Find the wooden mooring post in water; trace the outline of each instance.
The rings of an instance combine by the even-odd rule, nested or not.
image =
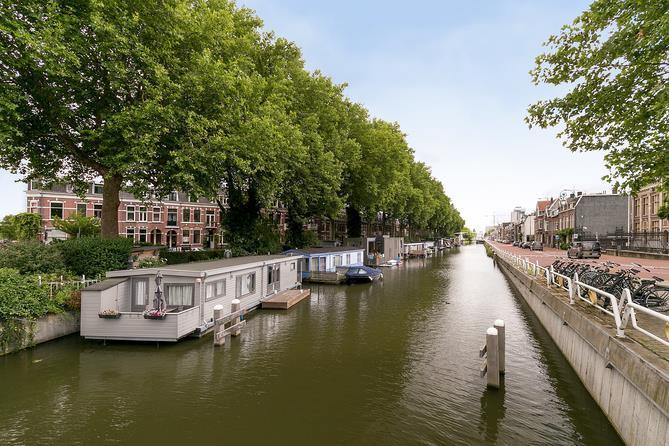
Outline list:
[[[500,375],[505,373],[505,325],[503,320],[499,319],[494,322],[493,327],[488,328],[486,332],[486,343],[480,350],[480,357],[484,358],[480,371],[480,377],[487,376],[487,387],[500,388]]]
[[[246,320],[240,319],[245,315],[246,310],[241,309],[241,301],[235,298],[231,303],[231,312],[227,315],[223,316],[224,307],[221,305],[216,305],[214,308],[214,346],[220,346],[225,344],[226,336],[230,335],[235,337],[241,335],[241,329],[246,325]],[[229,323],[228,327],[225,326]]]

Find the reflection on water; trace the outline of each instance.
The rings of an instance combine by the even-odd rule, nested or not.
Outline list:
[[[371,285],[339,286],[313,286],[311,298],[287,312],[259,311],[249,318],[242,336],[215,350],[210,337],[173,344],[97,343],[70,337],[0,359],[0,443],[12,444],[191,443],[215,440],[251,444],[362,444],[367,445],[470,444],[620,444],[620,440],[540,325],[512,292],[479,245],[444,256],[407,262],[403,267],[384,270],[384,282]],[[498,317],[507,323],[507,372],[501,390],[488,390],[479,374],[479,351],[487,327]]]

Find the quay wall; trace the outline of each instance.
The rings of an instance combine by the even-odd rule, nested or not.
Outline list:
[[[625,443],[629,445],[658,446],[669,446],[669,373],[662,363],[665,359],[648,357],[635,350],[634,341],[616,337],[614,331],[590,319],[575,306],[570,305],[545,286],[512,266],[505,260],[495,256],[496,263],[508,280],[528,304],[575,371],[588,391],[606,415]]]
[[[79,312],[67,312],[59,314],[49,314],[34,321],[31,321],[19,319],[14,321],[11,329],[15,329],[17,324],[23,327],[20,339],[13,338],[3,347],[0,343],[0,356],[65,336],[79,332],[80,328],[80,316]],[[8,324],[4,322],[0,322],[0,332],[9,328]]]

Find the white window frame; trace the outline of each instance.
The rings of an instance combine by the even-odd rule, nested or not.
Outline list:
[[[237,298],[239,298],[254,294],[256,290],[256,272],[251,272],[253,273],[244,274],[236,276],[236,285],[235,294]],[[244,282],[248,283],[245,288],[246,288],[246,292],[242,294],[242,290]]]
[[[152,210],[152,221],[155,222],[161,222],[162,214],[162,208],[160,207],[153,207]],[[156,217],[156,216],[158,216],[157,220]],[[156,211],[157,209],[157,213]]]
[[[135,210],[135,206],[133,205],[129,205],[127,206],[126,207],[126,221],[129,221],[134,222],[136,217]]]
[[[79,202],[75,204],[76,210],[76,212],[81,215],[86,216],[87,216],[87,207],[88,209],[87,203],[83,202]],[[82,214],[79,209],[81,205],[82,206],[84,207],[84,211],[83,214]]]
[[[64,210],[65,212],[64,202],[60,201],[50,201],[49,212],[49,219],[52,220],[54,219],[53,211],[54,209],[53,205],[55,204],[60,205],[60,208],[61,214],[58,218],[64,218]]]
[[[217,281],[208,282],[205,287],[205,301],[208,301],[222,297],[226,295],[226,279],[216,280]]]

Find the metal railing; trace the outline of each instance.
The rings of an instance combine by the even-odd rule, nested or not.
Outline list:
[[[570,305],[574,305],[576,298],[596,308],[609,315],[613,318],[615,324],[617,337],[625,337],[626,324],[631,323],[633,329],[664,345],[669,347],[669,316],[638,304],[633,301],[631,292],[628,288],[624,289],[621,297],[619,298],[612,294],[582,282],[577,278],[579,274],[575,273],[573,278],[555,272],[552,265],[548,268],[539,266],[536,260],[534,264],[526,257],[524,258],[503,250],[491,244],[491,246],[495,255],[506,260],[517,269],[529,275],[545,280],[548,287],[557,286],[567,291]],[[640,326],[637,319],[637,311],[655,319],[664,325],[666,340]],[[606,308],[599,304],[600,299],[610,302],[611,308]]]
[[[49,287],[49,297],[53,298],[54,294],[59,290],[66,287],[71,287],[78,290],[86,287],[95,283],[99,282],[99,278],[91,279],[87,279],[85,275],[81,277],[81,280],[70,280],[66,281],[61,275],[60,281],[56,281],[44,282],[44,286],[45,285]],[[38,278],[38,280],[40,287],[43,283],[41,274]]]

